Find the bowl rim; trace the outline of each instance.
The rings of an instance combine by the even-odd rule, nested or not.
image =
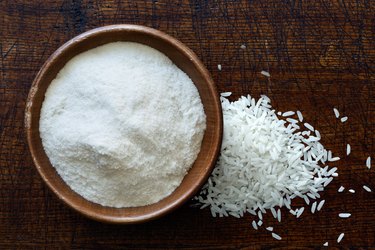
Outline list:
[[[47,185],[60,200],[74,210],[91,219],[107,223],[118,224],[132,224],[141,223],[156,219],[169,213],[181,206],[198,192],[201,187],[207,180],[213,169],[221,147],[223,128],[223,122],[221,104],[218,94],[212,96],[218,122],[215,132],[216,138],[214,153],[209,160],[209,166],[206,170],[201,180],[190,193],[186,194],[181,198],[164,207],[144,216],[130,217],[120,217],[112,216],[86,209],[82,209],[80,205],[66,197],[59,190],[52,182],[44,169],[39,162],[37,149],[33,142],[33,126],[32,111],[34,99],[44,75],[48,73],[49,69],[53,66],[57,59],[61,56],[73,46],[88,39],[94,39],[97,34],[114,31],[116,32],[120,31],[140,33],[144,35],[160,39],[168,43],[180,52],[190,60],[203,78],[212,93],[218,93],[217,88],[210,74],[204,65],[193,51],[177,39],[161,31],[151,28],[145,26],[129,24],[115,24],[92,29],[76,36],[66,42],[62,45],[52,54],[49,57],[42,66],[33,81],[26,101],[24,123],[27,142],[32,158],[34,164],[39,174]],[[94,203],[84,198],[77,194],[90,203]],[[127,209],[125,208],[113,208],[116,209]],[[71,187],[63,181],[66,186]],[[62,179],[57,172],[57,176]]]

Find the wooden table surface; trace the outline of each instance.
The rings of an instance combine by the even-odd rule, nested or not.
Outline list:
[[[0,241],[0,249],[85,249],[140,249],[144,248],[165,249],[183,248],[188,249],[319,248],[326,240],[333,247],[375,247],[375,167],[369,170],[365,165],[366,158],[370,155],[375,159],[375,0],[308,0],[188,1],[184,0],[172,1],[118,1],[80,0],[72,1],[2,0],[0,4]],[[30,86],[39,69],[50,54],[69,39],[87,30],[104,25],[119,23],[140,24],[159,29],[177,38],[187,45],[200,57],[211,73],[219,91],[232,91],[236,97],[247,94],[257,97],[261,94],[267,94],[278,111],[301,110],[306,120],[321,132],[323,144],[343,159],[330,165],[339,167],[339,177],[330,184],[321,197],[327,201],[321,212],[313,214],[307,211],[298,220],[284,209],[282,223],[277,223],[268,212],[264,220],[265,226],[274,226],[276,232],[283,237],[282,241],[275,241],[264,228],[258,231],[253,230],[251,226],[252,216],[247,215],[243,218],[212,218],[208,209],[202,210],[191,207],[193,201],[165,217],[146,224],[126,226],[107,225],[86,219],[60,202],[44,184],[33,165],[25,139],[23,121],[25,102]],[[343,115],[349,117],[348,122],[342,123],[334,117],[332,107],[337,107]],[[338,219],[338,212],[351,212],[353,217],[347,219]],[[336,240],[341,231],[345,233],[343,241],[337,245]],[[350,156],[345,155],[347,142],[353,147]],[[362,185],[370,186],[374,192],[368,193],[363,190]],[[271,73],[270,79],[261,74],[262,69]],[[346,189],[342,194],[336,191],[342,184]],[[355,195],[346,191],[350,188],[356,189]],[[304,203],[300,200],[295,200],[295,207]],[[220,72],[217,67],[218,63],[223,66]]]

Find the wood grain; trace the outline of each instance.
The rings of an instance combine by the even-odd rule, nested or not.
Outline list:
[[[191,0],[165,1],[98,1],[94,0],[36,1],[2,0],[0,4],[0,209],[0,249],[52,249],[56,248],[87,249],[140,249],[144,248],[165,249],[218,249],[319,248],[327,240],[331,246],[350,248],[367,248],[375,246],[375,193],[365,193],[361,186],[365,184],[375,190],[375,166],[369,171],[365,166],[365,160],[370,154],[375,159],[375,17],[375,2],[370,0],[328,0],[304,1],[300,0],[200,1]],[[209,211],[192,208],[190,203],[166,217],[143,225],[127,226],[116,226],[103,224],[86,219],[61,203],[42,182],[34,167],[26,145],[23,124],[25,101],[32,82],[37,72],[49,55],[67,40],[87,30],[100,26],[119,23],[133,23],[160,29],[185,43],[200,57],[211,73],[219,91],[233,91],[236,97],[249,93],[254,96],[267,93],[277,109],[284,111],[300,109],[306,120],[321,132],[324,145],[343,159],[330,165],[339,167],[339,176],[321,196],[327,201],[321,212],[313,215],[306,211],[298,221],[284,210],[282,223],[277,223],[268,213],[264,221],[266,226],[274,226],[276,232],[283,237],[283,241],[276,241],[263,229],[255,232],[251,227],[252,217],[248,215],[241,219],[229,218],[211,218]],[[334,118],[332,107],[336,107],[350,119],[343,124]],[[356,190],[355,194],[346,193],[338,194],[337,189],[342,185]],[[338,212],[352,212],[352,217],[346,220],[338,218]],[[352,154],[347,157],[344,152],[348,142],[352,147]],[[336,240],[340,232],[345,232],[345,239],[338,245]],[[270,71],[271,79],[261,75],[261,70]],[[217,70],[217,63],[222,65],[222,71]],[[296,200],[296,207],[304,203]],[[239,48],[243,43],[247,49]]]

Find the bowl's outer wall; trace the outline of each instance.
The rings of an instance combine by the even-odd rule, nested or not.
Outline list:
[[[58,197],[71,207],[86,216],[99,221],[113,223],[138,223],[157,218],[175,209],[191,198],[201,187],[205,183],[215,164],[221,145],[223,126],[221,106],[216,87],[209,73],[203,64],[191,50],[177,40],[159,31],[142,26],[132,25],[112,25],[95,29],[84,33],[67,42],[52,55],[42,67],[35,79],[30,90],[25,113],[25,126],[29,147],[33,160],[38,171],[46,183]],[[157,203],[146,206],[133,208],[117,208],[105,207],[86,200],[70,189],[57,173],[44,151],[39,132],[39,126],[40,112],[46,90],[61,68],[73,57],[83,52],[104,44],[118,41],[128,41],[141,43],[157,49],[166,55],[192,79],[198,90],[202,101],[207,119],[207,125],[200,152],[194,164],[177,189],[169,196]]]

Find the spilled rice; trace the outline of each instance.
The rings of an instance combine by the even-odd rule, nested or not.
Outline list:
[[[232,92],[224,92],[220,96],[223,112],[224,128],[221,152],[215,168],[202,190],[195,198],[200,205],[201,209],[208,207],[213,217],[233,216],[237,218],[243,217],[247,212],[258,217],[250,223],[256,231],[263,225],[263,214],[270,210],[273,217],[281,223],[282,217],[281,208],[286,207],[292,215],[298,218],[304,213],[305,207],[292,209],[292,200],[298,197],[303,199],[310,208],[311,214],[320,211],[325,203],[325,199],[319,201],[321,191],[338,175],[336,167],[330,169],[327,163],[340,160],[340,157],[335,156],[320,143],[321,135],[312,125],[304,121],[301,111],[278,112],[272,108],[269,97],[263,95],[258,101],[250,96],[243,96],[236,101],[231,102],[227,99]],[[265,228],[277,240],[282,240],[281,236],[274,232],[274,228],[269,226]],[[334,107],[334,116],[342,122],[346,122],[348,117],[340,117],[339,111]],[[339,218],[351,218],[351,213],[338,213]],[[347,157],[351,152],[351,147],[348,143],[345,148]],[[367,168],[371,169],[371,157],[369,156],[366,161]],[[337,239],[337,244],[342,241],[345,233],[341,233]],[[368,192],[373,191],[363,184],[363,189]],[[342,186],[338,190],[339,194],[346,189]],[[262,74],[269,77],[268,72],[262,70]],[[349,193],[355,193],[355,189],[349,189]],[[324,242],[323,246],[328,246],[328,242]]]

